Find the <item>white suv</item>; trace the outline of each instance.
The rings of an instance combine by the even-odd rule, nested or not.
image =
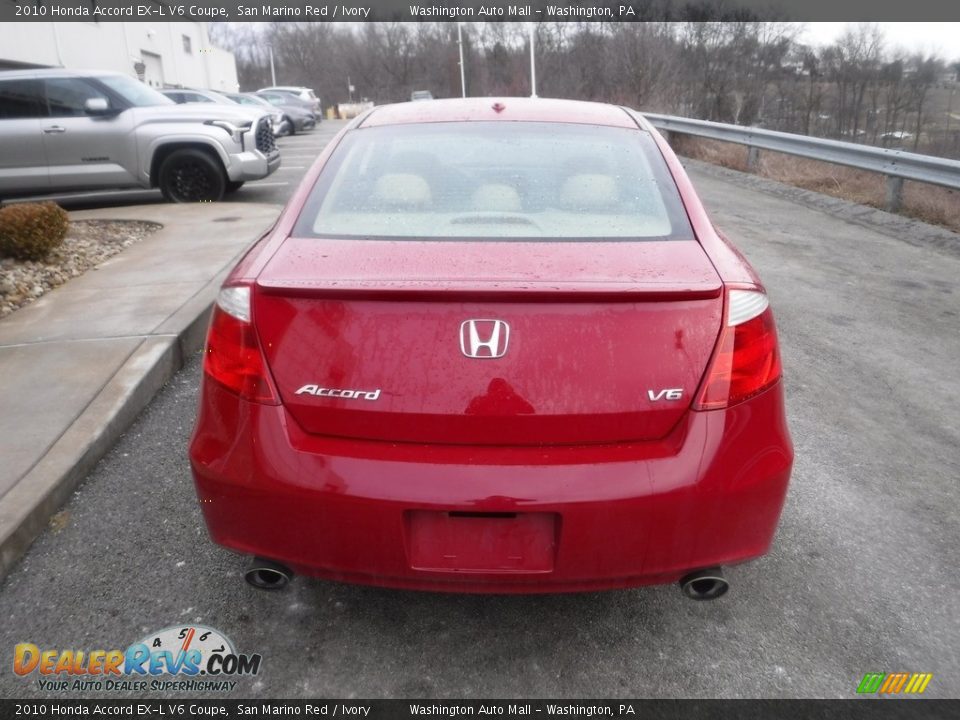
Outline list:
[[[71,71],[62,69],[0,71],[0,197],[68,191],[115,188],[158,187],[166,199],[176,202],[212,202],[237,189],[246,181],[264,178],[280,167],[280,154],[274,142],[269,115],[238,106],[214,104],[178,105],[139,81],[120,73]]]
[[[320,110],[321,102],[312,89],[300,86],[273,86],[262,88],[257,92],[270,91],[282,91],[293,95],[306,102],[312,103],[314,111],[319,114]]]

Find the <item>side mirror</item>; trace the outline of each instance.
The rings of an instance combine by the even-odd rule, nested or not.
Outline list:
[[[104,98],[96,97],[94,98],[89,98],[85,101],[84,106],[85,112],[89,115],[105,115],[110,113],[111,109],[108,100]]]

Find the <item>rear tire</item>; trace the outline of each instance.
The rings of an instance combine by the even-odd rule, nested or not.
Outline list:
[[[189,148],[185,148],[171,153],[162,163],[159,173],[159,187],[165,199],[176,203],[209,202],[219,201],[223,196],[227,188],[228,181],[221,163],[205,151]]]
[[[244,185],[244,181],[228,181],[225,187],[225,191],[227,194],[234,193],[240,189]]]

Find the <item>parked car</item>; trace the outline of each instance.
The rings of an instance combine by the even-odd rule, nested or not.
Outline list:
[[[201,103],[235,104],[223,95],[210,90],[199,90],[184,88],[165,88],[157,91],[178,104]]]
[[[419,90],[411,92],[410,100],[413,101],[431,100],[434,99],[432,93],[427,90]]]
[[[305,102],[309,103],[311,108],[317,115],[321,115],[321,102],[312,89],[301,86],[272,86],[270,87],[262,88],[257,92],[280,91],[290,94]]]
[[[0,71],[0,196],[114,188],[159,188],[166,199],[176,202],[215,201],[248,181],[264,178],[279,168],[280,160],[266,113],[255,118],[244,108],[218,104],[178,105],[139,81],[122,74],[103,72],[79,72],[61,69]]]
[[[773,540],[791,472],[793,452],[785,417],[779,345],[767,294],[754,269],[714,228],[673,150],[641,115],[612,105],[557,100],[508,98],[434,101],[429,111],[411,102],[379,107],[360,116],[335,138],[326,161],[310,171],[274,226],[231,272],[218,295],[207,339],[199,413],[189,451],[200,506],[214,542],[255,557],[245,576],[255,587],[279,588],[296,572],[355,583],[442,591],[523,593],[592,590],[677,581],[691,599],[715,599],[729,587],[720,567],[762,556]]]
[[[256,96],[283,110],[288,111],[288,115],[294,120],[298,119],[293,115],[288,110],[295,107],[309,114],[309,118],[313,125],[305,126],[298,129],[310,129],[320,122],[318,111],[314,109],[312,103],[303,100],[296,96],[286,92],[280,91],[266,90],[255,93]]]
[[[182,88],[169,88],[158,91],[178,104],[203,103],[211,103],[233,105],[243,105],[248,103],[241,103],[234,99],[233,95],[210,90],[201,90]],[[272,129],[274,137],[287,134],[289,129],[282,112],[268,103],[261,104],[249,104],[256,106],[248,108],[253,116],[258,117],[265,113],[270,116]]]
[[[227,96],[240,104],[268,108],[273,112],[280,112],[282,134],[293,134],[313,129],[316,124],[316,117],[312,111],[300,105],[294,104],[283,104],[279,102],[274,104],[265,98],[253,93],[235,93]]]

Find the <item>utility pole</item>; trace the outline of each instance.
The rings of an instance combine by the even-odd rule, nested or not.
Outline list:
[[[457,22],[458,34],[459,58],[462,97],[466,99],[465,72],[462,36],[462,23]]]
[[[276,78],[274,63],[273,49],[272,44],[268,46],[269,48],[270,67],[271,75],[271,85],[275,87],[277,83]]]
[[[529,25],[530,60],[531,90],[531,98],[537,98],[536,83],[535,52],[535,23],[530,22]]]

